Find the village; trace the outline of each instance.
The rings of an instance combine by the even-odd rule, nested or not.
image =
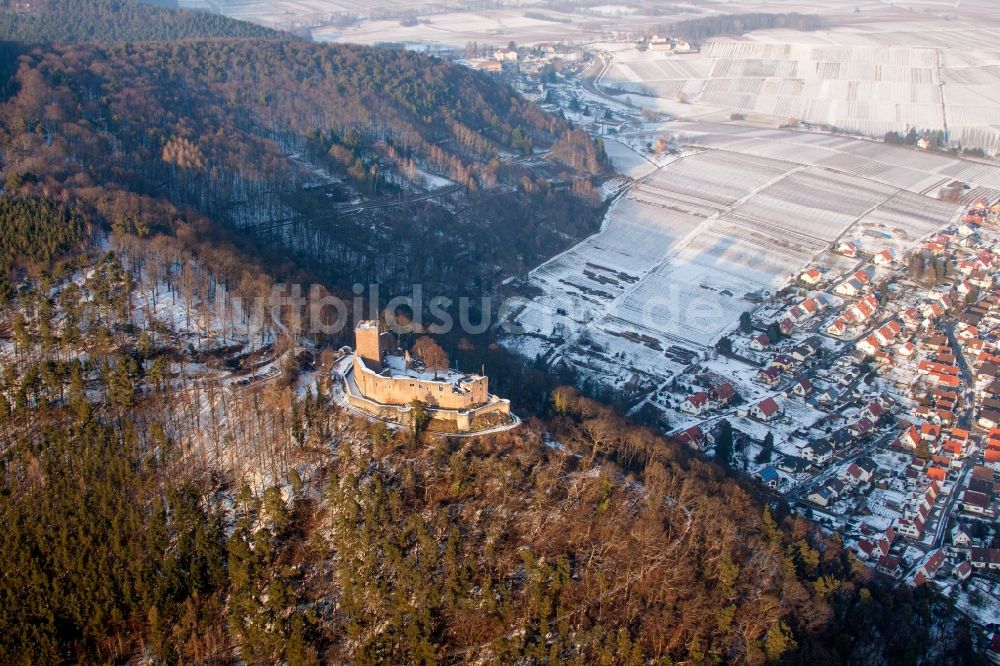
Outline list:
[[[752,313],[744,314],[737,329],[719,341],[717,359],[694,365],[669,392],[653,398],[659,405],[672,402],[685,424],[674,432],[677,439],[747,471],[794,509],[852,545],[859,560],[886,575],[912,585],[935,585],[950,593],[960,608],[981,627],[995,626],[1000,602],[999,493],[996,479],[1000,469],[1000,284],[1000,204],[977,199],[956,224],[931,235],[906,254],[878,247],[877,239],[842,240],[830,251],[857,264],[840,274],[810,266],[792,283]],[[750,382],[744,373],[712,372],[715,365],[734,362],[757,367]]]

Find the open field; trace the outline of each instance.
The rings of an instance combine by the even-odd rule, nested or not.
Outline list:
[[[993,3],[923,3],[903,7],[859,5],[854,15],[836,12],[840,2],[817,10],[829,13],[827,29],[813,32],[774,30],[708,40],[698,52],[679,54],[663,51],[617,50],[600,83],[604,88],[657,97],[659,108],[684,116],[724,118],[736,112],[779,124],[793,119],[828,125],[868,136],[879,137],[890,131],[904,132],[909,128],[946,131],[952,144],[1000,153],[1000,33],[1000,7]]]
[[[525,304],[517,319],[529,335],[509,339],[512,348],[529,347],[536,353],[554,353],[616,384],[625,381],[639,367],[662,379],[684,366],[676,349],[702,354],[735,325],[741,311],[755,310],[755,293],[775,292],[811,262],[839,275],[854,269],[857,262],[829,252],[832,244],[841,239],[853,240],[870,253],[890,248],[901,254],[954,219],[960,205],[935,198],[940,183],[953,181],[955,173],[969,177],[969,191],[979,191],[1000,175],[1000,167],[941,155],[894,148],[868,141],[786,130],[756,129],[727,124],[673,122],[663,126],[663,131],[685,139],[686,154],[641,176],[609,210],[602,231],[531,272],[530,283],[542,293]],[[616,363],[598,366],[578,349],[596,349]],[[863,174],[837,164],[850,164],[849,156],[857,156],[868,167]],[[619,155],[622,164],[638,163],[639,156],[630,161]],[[619,142],[616,152],[628,149]]]
[[[448,0],[179,0],[180,6],[204,9],[280,28],[310,28],[317,40],[363,43],[394,42],[461,48],[468,40],[489,44],[506,44],[510,39],[522,45],[548,41],[583,43],[642,34],[663,25],[692,18],[749,12],[793,12],[821,14],[833,30],[853,30],[853,41],[876,40],[883,44],[917,45],[916,38],[930,46],[955,44],[963,31],[971,32],[995,25],[995,4],[985,0],[965,0],[957,5],[949,0],[914,0],[898,6],[874,0],[833,0],[827,2],[756,0],[733,0],[722,3],[687,2],[666,4],[655,0],[638,0],[627,3],[562,2],[557,5],[543,0],[512,0],[480,4]],[[402,25],[404,15],[419,19],[416,25]]]

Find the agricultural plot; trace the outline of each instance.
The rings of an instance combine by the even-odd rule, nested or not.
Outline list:
[[[945,226],[953,219],[955,212],[955,204],[927,198],[907,192],[899,192],[888,201],[862,218],[852,229],[852,240],[866,252],[879,252],[885,249],[893,249],[898,257],[922,238]]]
[[[957,179],[973,187],[1000,189],[1000,167],[990,163],[957,158],[953,156],[835,135],[746,127],[735,125],[704,122],[674,122],[663,128],[687,145],[721,150],[810,166],[824,167],[831,171],[854,176],[918,194],[936,196],[941,187]]]
[[[613,304],[604,324],[613,322],[651,333],[671,341],[698,347],[709,346],[733,326],[734,314],[748,307],[742,297],[750,291],[772,288],[802,264],[811,254],[793,255],[773,246],[778,239],[750,228],[717,220],[703,225],[679,248],[661,263],[633,289]]]
[[[818,32],[764,31],[733,38],[710,39],[698,53],[680,54],[658,51],[620,50],[604,79],[607,85],[624,90],[645,91],[668,101],[663,107],[693,117],[697,111],[679,112],[673,104],[677,99],[708,112],[737,112],[772,118],[776,123],[794,119],[827,125],[873,137],[914,127],[923,130],[946,130],[952,145],[985,149],[990,154],[1000,154],[1000,55],[996,8],[963,8],[968,12],[964,22],[944,21],[939,17],[902,17],[845,21],[842,26]]]
[[[682,159],[658,171],[645,181],[644,185],[666,193],[687,197],[722,206],[729,206],[782,175],[794,166],[788,163],[759,158],[754,156],[722,151],[706,151]]]
[[[604,142],[605,150],[616,172],[632,178],[639,178],[647,175],[655,170],[656,165],[621,142],[605,138]]]
[[[891,248],[902,254],[927,235],[953,221],[958,205],[921,194],[920,190],[954,179],[946,171],[974,176],[987,183],[998,174],[989,165],[835,136],[724,125],[674,122],[663,127],[684,143],[700,147],[650,172],[610,209],[602,231],[530,273],[531,284],[542,293],[525,304],[517,319],[534,338],[523,343],[512,337],[512,348],[547,348],[538,340],[550,337],[547,349],[560,358],[610,383],[621,385],[641,368],[663,379],[685,365],[684,350],[702,354],[733,327],[740,312],[754,309],[758,294],[775,291],[797,275],[805,265],[816,262],[840,274],[857,263],[828,252],[833,242],[848,237],[870,252]],[[864,165],[850,170],[852,157]],[[635,162],[619,154],[623,164]]]
[[[653,268],[679,240],[699,226],[703,220],[687,214],[647,204],[626,196],[614,204],[607,216],[603,230],[532,272],[532,280],[551,290],[575,293],[586,297],[592,302],[606,302],[614,299]]]
[[[736,216],[752,220],[764,227],[773,227],[776,233],[800,237],[804,243],[811,239],[828,242],[836,238],[852,223],[864,214],[885,201],[894,194],[895,190],[875,182],[826,170],[812,168],[802,171],[797,171],[769,187],[735,209]]]

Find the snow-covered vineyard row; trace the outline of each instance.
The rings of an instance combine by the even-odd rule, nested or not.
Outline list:
[[[989,163],[960,159],[952,156],[925,152],[842,136],[745,127],[727,124],[678,122],[669,125],[668,132],[687,145],[726,150],[805,165],[822,167],[842,173],[862,176],[873,181],[918,194],[937,195],[937,189],[957,180],[974,185],[1000,189],[1000,167]]]
[[[988,31],[973,33],[967,30],[931,30],[919,23],[875,35],[848,31],[803,33],[778,31],[755,33],[738,39],[722,38],[708,41],[699,52],[684,54],[631,50],[617,52],[601,83],[609,88],[657,96],[662,99],[722,111],[751,113],[781,120],[792,119],[823,124],[875,137],[912,128],[947,131],[950,143],[1000,153],[1000,51],[992,50]],[[976,44],[976,49],[960,48],[960,44]]]
[[[602,231],[533,271],[529,280],[542,294],[524,302],[515,317],[527,334],[509,339],[508,344],[528,354],[566,360],[603,382],[620,387],[639,374],[664,382],[684,368],[685,353],[704,354],[733,327],[740,312],[758,309],[758,302],[795,278],[806,265],[815,264],[834,274],[856,271],[856,261],[830,251],[840,242],[851,240],[860,252],[873,254],[886,250],[901,256],[921,240],[952,221],[961,204],[936,198],[943,186],[962,176],[972,193],[986,190],[1000,175],[1000,169],[985,164],[843,137],[705,123],[672,122],[662,129],[688,147],[680,157],[663,160],[659,167],[640,161],[624,142],[608,141],[610,155],[634,171],[638,180],[627,193],[612,204]]]

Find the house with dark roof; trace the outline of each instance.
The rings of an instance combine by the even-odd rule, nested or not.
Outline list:
[[[769,368],[760,370],[757,374],[756,378],[758,382],[767,386],[772,386],[778,383],[781,377],[781,372],[778,368],[770,367]]]
[[[972,547],[970,551],[969,561],[972,567],[978,570],[1000,571],[1000,549],[996,548],[984,548]]]
[[[917,568],[917,573],[922,575],[928,580],[933,579],[937,573],[945,562],[944,549],[938,549]]]
[[[799,397],[804,399],[812,395],[814,389],[811,381],[808,377],[802,376],[786,391],[786,395]]]
[[[1000,664],[1000,632],[995,632],[992,636],[989,644],[985,653],[988,660],[993,664]]]
[[[764,351],[771,345],[768,335],[762,333],[751,338],[750,344],[749,345],[752,350],[759,351]]]
[[[863,417],[848,426],[848,432],[855,438],[865,437],[872,433],[874,429],[874,424],[867,418]]]
[[[840,449],[853,443],[854,439],[847,428],[839,428],[839,429],[830,434],[826,439],[835,449]]]
[[[772,489],[777,487],[780,481],[780,476],[774,466],[768,465],[757,472],[754,476],[762,482],[763,484]]]
[[[835,499],[835,495],[830,488],[824,485],[812,489],[807,497],[807,500],[822,507],[828,506],[831,501]]]
[[[900,567],[899,559],[886,555],[882,555],[879,559],[876,567],[879,572],[889,576],[896,577],[899,575]]]
[[[821,347],[821,342],[817,336],[812,336],[798,345],[791,353],[792,358],[801,362],[815,355]]]
[[[992,517],[995,515],[991,505],[990,496],[983,493],[970,490],[965,490],[961,498],[961,503],[963,512],[978,516]]]
[[[731,383],[725,382],[713,388],[710,392],[710,396],[713,402],[720,406],[728,405],[736,396],[736,392],[735,389]]]
[[[802,451],[802,457],[814,464],[821,465],[833,457],[833,447],[822,440],[818,440],[811,442]]]
[[[676,436],[677,441],[687,444],[693,448],[697,449],[701,449],[705,448],[706,439],[702,430],[698,426],[694,426],[689,428]]]

